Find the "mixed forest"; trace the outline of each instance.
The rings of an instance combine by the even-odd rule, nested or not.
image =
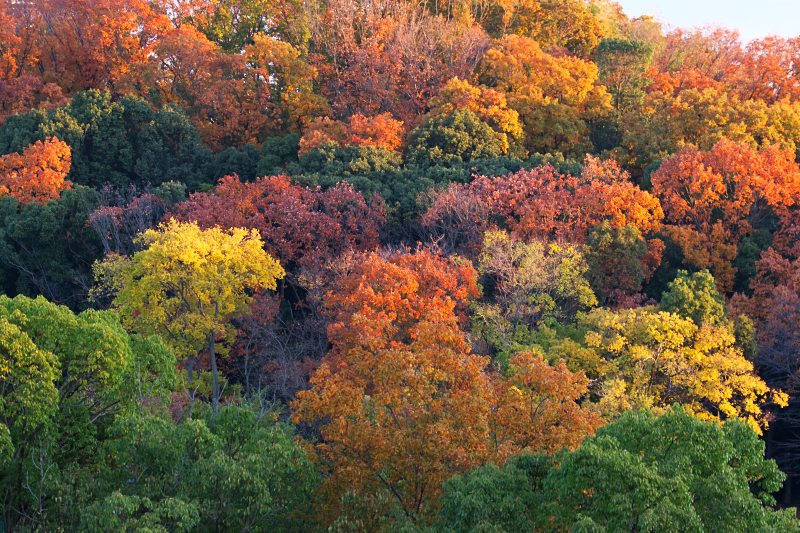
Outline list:
[[[800,456],[800,38],[767,37],[744,44],[736,30],[717,27],[670,29],[647,17],[633,18],[607,0],[0,0],[0,508],[0,531],[101,533],[310,532],[468,533],[561,532],[797,532]]]

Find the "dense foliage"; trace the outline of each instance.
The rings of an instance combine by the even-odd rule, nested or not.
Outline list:
[[[466,2],[230,0],[0,0],[0,531],[233,532],[799,531],[793,507],[800,464],[800,73],[800,38],[767,37],[743,44],[736,31],[723,28],[665,29],[650,17],[630,18],[611,0],[546,0]]]

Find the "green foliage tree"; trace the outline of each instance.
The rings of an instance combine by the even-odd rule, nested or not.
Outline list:
[[[64,191],[60,198],[43,205],[33,202],[23,209],[14,198],[7,196],[0,200],[0,259],[6,268],[1,271],[3,288],[7,294],[22,294],[33,297],[41,294],[51,301],[67,305],[74,309],[86,308],[86,298],[92,279],[91,264],[102,256],[102,245],[93,229],[87,225],[90,213],[97,207],[98,199],[95,190],[77,185],[76,189]]]
[[[620,533],[630,531],[664,532],[794,532],[799,528],[794,509],[773,510],[775,501],[770,493],[779,489],[784,478],[773,460],[764,460],[764,444],[742,420],[729,420],[722,424],[698,420],[677,405],[658,417],[648,410],[628,412],[616,422],[599,429],[595,436],[587,438],[577,450],[560,452],[555,459],[544,456],[521,456],[501,468],[489,465],[447,481],[436,531],[451,533],[538,531],[578,531]]]
[[[258,163],[256,169],[256,177],[283,174],[287,165],[298,161],[298,156],[300,136],[295,133],[291,133],[282,137],[270,137],[262,143],[261,150],[261,158]]]
[[[446,166],[473,161],[498,157],[503,154],[502,141],[490,126],[470,111],[459,110],[447,115],[442,115],[431,119],[425,124],[411,131],[406,159],[408,163],[425,167],[440,164]]]
[[[72,151],[72,164],[68,179],[74,183],[99,188],[108,182],[117,187],[126,187],[132,183],[141,188],[148,184],[156,185],[169,181],[182,182],[192,190],[196,190],[200,183],[207,182],[208,167],[212,162],[212,153],[202,145],[199,135],[179,106],[170,103],[155,112],[146,101],[133,97],[126,97],[113,102],[109,91],[90,90],[76,94],[69,104],[50,110],[37,109],[22,115],[10,116],[0,128],[0,154],[19,152],[26,146],[50,136],[55,136],[69,145]]]
[[[34,300],[21,296],[12,299],[2,296],[0,300],[0,406],[0,435],[7,435],[4,444],[7,455],[0,465],[0,510],[6,531],[31,529],[48,521],[64,524],[65,530],[74,530],[76,508],[61,505],[59,498],[74,491],[84,477],[96,473],[98,464],[97,449],[108,436],[107,432],[116,414],[144,406],[145,395],[156,397],[174,386],[174,356],[158,338],[131,337],[124,331],[115,313],[89,310],[77,315],[40,297]]]
[[[647,273],[642,261],[647,252],[647,246],[636,227],[629,225],[616,229],[612,228],[608,221],[604,221],[602,225],[595,227],[590,230],[583,248],[583,254],[589,267],[587,274],[587,278],[599,301],[606,303],[613,300],[616,293],[631,294],[639,291]]]
[[[715,280],[708,270],[703,270],[690,275],[685,271],[679,270],[676,277],[668,286],[668,290],[663,293],[660,305],[662,310],[690,319],[698,326],[705,324],[727,328],[734,335],[736,347],[742,350],[743,357],[752,362],[757,355],[756,334],[754,323],[748,316],[741,314],[732,319],[728,315],[728,310],[724,304],[724,297],[718,292]]]
[[[645,41],[633,40],[622,38],[606,38],[601,41],[597,48],[595,60],[600,72],[600,81],[606,86],[608,91],[612,96],[614,108],[620,113],[629,109],[644,98],[645,94],[643,88],[648,81],[644,74],[652,61],[654,51],[651,45]]]
[[[240,148],[229,147],[222,151],[216,158],[210,168],[211,183],[216,183],[219,179],[229,175],[238,175],[242,180],[252,182],[258,177],[257,170],[261,157],[261,151],[251,142]]]
[[[724,299],[718,292],[714,278],[707,269],[690,275],[684,270],[679,270],[677,276],[668,286],[668,290],[663,293],[660,305],[661,310],[691,319],[698,326],[703,324],[718,325],[724,322],[726,313],[724,305]]]
[[[132,414],[118,418],[108,432],[113,436],[100,450],[107,466],[99,475],[81,513],[82,532],[97,533],[109,531],[179,531],[199,533],[222,531],[300,531],[312,529],[310,506],[319,478],[316,468],[295,440],[292,426],[275,421],[275,414],[267,410],[239,405],[221,408],[215,418],[210,409],[198,407],[191,416],[176,423],[163,413]]]
[[[217,227],[202,231],[195,223],[180,223],[173,219],[156,230],[148,230],[137,239],[142,248],[131,257],[111,256],[95,267],[100,284],[95,294],[105,289],[115,294],[113,306],[121,311],[126,326],[138,332],[163,335],[179,355],[186,358],[186,367],[191,388],[196,354],[204,347],[208,349],[213,379],[212,403],[216,414],[220,395],[217,361],[217,339],[232,340],[236,332],[230,324],[231,319],[244,313],[251,300],[250,291],[276,288],[276,280],[285,276],[282,267],[263,250],[259,231],[236,228],[224,231]]]
[[[474,332],[496,350],[504,358],[517,351],[523,351],[534,343],[533,336],[546,319],[574,320],[576,313],[595,305],[597,301],[584,275],[588,267],[579,251],[571,246],[533,242],[528,244],[515,240],[506,233],[501,231],[485,233],[483,251],[479,259],[479,272],[489,277],[487,285],[493,285],[492,291],[486,290],[485,301],[473,306],[473,324]]]

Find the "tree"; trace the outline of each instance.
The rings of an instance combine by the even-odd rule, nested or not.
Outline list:
[[[593,227],[589,232],[583,250],[583,254],[589,267],[586,276],[600,302],[606,303],[618,301],[625,296],[629,296],[641,290],[642,282],[647,278],[649,273],[642,260],[648,253],[647,243],[641,237],[639,231],[635,226],[627,225],[614,230],[607,219],[601,225]]]
[[[21,39],[18,71],[36,72],[49,80],[53,80],[68,94],[89,89],[109,89],[117,91],[120,80],[134,64],[144,62],[152,51],[157,36],[169,27],[169,19],[157,11],[152,3],[142,0],[35,0],[11,11],[18,18],[17,37]]]
[[[21,154],[12,154],[0,156],[0,197],[7,195],[14,197],[23,206],[33,201],[44,204],[51,200],[58,200],[61,192],[71,187],[72,183],[65,179],[70,170],[71,158],[71,151],[69,146],[55,138],[47,137],[44,143],[38,141],[25,149]]]
[[[525,134],[525,148],[530,152],[548,153],[559,152],[581,157],[590,149],[587,121],[601,116],[610,109],[610,98],[604,88],[597,85],[598,69],[593,63],[575,57],[550,55],[544,52],[537,42],[530,38],[517,35],[505,35],[488,50],[475,73],[475,78],[482,83],[504,94],[510,108],[518,112]]]
[[[661,198],[668,224],[664,232],[682,248],[685,264],[701,269],[710,267],[721,291],[730,291],[733,287],[736,271],[731,263],[736,256],[740,239],[750,234],[774,214],[780,214],[800,200],[800,168],[791,152],[782,150],[774,145],[759,151],[723,139],[708,152],[702,152],[688,145],[674,156],[665,160],[656,172],[652,174],[653,192]]]
[[[614,312],[596,308],[580,321],[590,330],[585,337],[586,344],[600,356],[597,372],[604,376],[600,405],[612,411],[635,408],[666,407],[676,402],[681,403],[688,411],[705,420],[740,418],[745,420],[759,433],[767,426],[768,414],[761,406],[770,403],[786,406],[786,395],[779,390],[772,390],[755,374],[753,364],[744,358],[733,331],[725,326],[697,325],[690,319],[651,308],[640,308]]]
[[[99,533],[109,531],[140,531],[149,525],[156,531],[214,532],[220,529],[241,531],[290,530],[300,531],[310,529],[311,524],[301,521],[308,514],[311,497],[318,484],[318,472],[301,446],[294,440],[293,427],[275,420],[276,413],[243,405],[223,407],[215,417],[208,409],[196,408],[191,416],[175,421],[163,412],[130,414],[119,417],[109,431],[113,437],[100,448],[107,461],[96,480],[103,490],[87,490],[87,494],[76,495],[71,503],[81,504],[80,521],[85,531]]]
[[[641,110],[624,114],[621,118],[621,140],[627,154],[620,148],[617,153],[626,158],[630,158],[630,164],[643,169],[652,162],[659,161],[690,144],[704,151],[710,151],[714,145],[724,139],[740,144],[747,144],[753,147],[777,144],[783,149],[795,151],[800,140],[800,102],[791,103],[787,101],[770,104],[756,100],[744,101],[738,98],[735,93],[714,87],[686,88],[675,94],[664,88],[665,92],[655,89],[646,96]]]
[[[11,299],[3,295],[0,299],[0,340],[4,348],[0,363],[0,428],[10,429],[10,454],[6,455],[0,467],[0,510],[6,531],[16,531],[60,523],[64,529],[75,530],[78,525],[74,515],[78,509],[60,505],[59,499],[78,490],[83,478],[97,473],[101,461],[97,454],[97,447],[109,436],[107,432],[117,414],[144,408],[145,395],[160,396],[174,386],[174,356],[157,337],[130,337],[121,326],[118,316],[112,312],[86,311],[78,315],[41,297],[34,300],[21,296]]]
[[[621,170],[613,160],[604,161],[588,156],[580,177],[559,175],[552,166],[546,165],[496,178],[478,177],[470,185],[492,209],[495,214],[505,219],[505,223],[516,237],[523,240],[560,238],[579,243],[584,241],[589,228],[608,220],[614,229],[629,224],[635,226],[644,234],[659,229],[663,214],[658,199],[631,183],[627,174]],[[653,242],[653,253],[657,252],[657,244]]]
[[[772,460],[764,460],[764,444],[746,424],[739,420],[729,420],[722,424],[699,420],[677,405],[658,416],[646,410],[627,413],[617,421],[598,430],[597,435],[586,439],[576,451],[564,451],[554,460],[540,456],[522,456],[501,468],[487,466],[453,478],[446,485],[437,531],[452,533],[483,531],[501,532],[550,530],[589,531],[651,531],[655,533],[678,531],[775,531],[788,532],[797,530],[794,509],[773,510],[775,500],[769,493],[778,489],[784,477]]]
[[[607,88],[613,99],[613,107],[620,113],[631,108],[641,101],[644,96],[643,88],[647,84],[646,71],[652,60],[654,50],[651,45],[643,41],[614,38],[605,38],[598,46],[595,59],[600,73],[600,80]]]
[[[679,315],[692,320],[697,325],[708,324],[714,326],[724,322],[726,312],[724,305],[724,299],[717,290],[713,276],[706,270],[689,275],[686,271],[679,270],[676,278],[668,285],[668,290],[663,293],[659,307],[664,311]]]
[[[372,146],[381,147],[394,152],[398,151],[403,143],[404,134],[402,121],[398,121],[392,118],[391,114],[387,113],[368,118],[359,113],[351,116],[347,125],[339,121],[333,121],[326,117],[317,119],[309,125],[300,141],[299,155],[306,153],[317,147],[333,142],[340,147],[347,146]]]
[[[510,357],[505,374],[492,376],[493,401],[489,417],[489,436],[495,461],[499,462],[526,453],[554,454],[560,450],[577,448],[584,439],[604,423],[599,411],[589,402],[580,403],[581,399],[587,396],[589,380],[583,372],[571,372],[563,360],[551,366],[544,358],[541,350],[529,348],[516,353]]]
[[[387,111],[407,124],[412,124],[427,111],[426,104],[447,81],[457,76],[461,79],[467,79],[488,45],[488,38],[480,26],[433,13],[421,4],[414,5],[394,0],[384,5],[356,4],[340,0],[329,0],[322,4],[310,22],[312,47],[319,52],[314,63],[321,73],[321,94],[330,100],[335,116],[345,117],[358,112],[371,117]]]
[[[508,108],[505,96],[497,90],[472,86],[468,81],[463,81],[456,77],[449,81],[441,88],[435,97],[430,100],[428,104],[431,109],[425,118],[451,114],[458,110],[464,109],[473,112],[478,118],[491,126],[501,141],[503,153],[514,154],[521,152],[521,144],[524,139],[524,135],[518,114],[515,110]]]
[[[493,297],[487,302],[473,305],[473,330],[476,335],[484,339],[506,359],[516,351],[524,351],[533,344],[531,337],[547,319],[574,320],[576,314],[596,305],[597,301],[584,275],[588,267],[579,251],[572,247],[538,241],[527,244],[515,240],[504,232],[487,232],[484,238],[483,249],[479,258],[480,272],[489,276],[490,284],[494,286]]]
[[[243,313],[251,299],[247,290],[276,289],[276,280],[283,277],[284,272],[278,263],[264,252],[258,231],[233,228],[223,232],[219,227],[203,230],[194,223],[181,223],[173,219],[157,230],[148,230],[138,238],[143,249],[131,257],[112,256],[96,266],[95,271],[101,285],[115,294],[113,307],[120,310],[125,325],[137,332],[162,334],[179,355],[185,358],[191,388],[196,354],[204,345],[208,348],[213,377],[212,408],[216,415],[220,395],[216,356],[217,339],[231,341],[235,332],[228,322],[234,317]]]
[[[86,297],[92,284],[91,264],[102,257],[102,244],[96,233],[88,224],[89,217],[97,207],[97,194],[93,189],[79,186],[62,192],[60,199],[50,201],[43,205],[33,201],[23,208],[17,200],[11,196],[0,198],[0,260],[7,266],[2,271],[2,283],[7,294],[22,294],[32,297],[42,294],[49,300],[77,310],[86,309]]]
[[[68,178],[75,184],[101,188],[107,183],[123,188],[132,183],[141,189],[171,181],[183,182],[191,190],[196,190],[205,180],[212,153],[202,145],[201,138],[179,106],[166,105],[156,112],[146,101],[133,97],[125,97],[113,102],[109,91],[86,91],[75,95],[67,105],[49,110],[36,109],[26,114],[9,117],[0,129],[0,154],[23,151],[26,146],[53,136],[70,146],[71,162]]]
[[[476,274],[469,264],[441,258],[425,250],[412,254],[398,252],[384,259],[373,253],[354,263],[335,291],[330,292],[325,302],[333,317],[327,333],[333,347],[312,378],[312,389],[298,393],[293,420],[312,423],[324,419],[321,429],[324,440],[315,447],[321,459],[333,472],[326,482],[329,510],[337,508],[340,496],[349,491],[367,495],[387,491],[405,516],[415,521],[427,516],[441,484],[450,476],[479,463],[486,454],[487,385],[483,371],[485,359],[471,353],[466,337],[459,327],[459,309],[462,313],[467,299],[477,297]]]
[[[490,125],[480,119],[470,110],[460,110],[448,115],[444,115],[433,118],[424,125],[411,131],[406,159],[410,163],[422,166],[432,166],[437,164],[448,166],[464,162],[499,157],[504,151],[503,140],[499,138]]]

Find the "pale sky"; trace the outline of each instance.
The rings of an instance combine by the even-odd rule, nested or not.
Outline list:
[[[753,39],[773,35],[785,37],[795,37],[800,35],[800,0],[617,0],[629,17],[644,15],[651,15],[667,26],[688,28],[710,24],[739,29],[744,44]]]

